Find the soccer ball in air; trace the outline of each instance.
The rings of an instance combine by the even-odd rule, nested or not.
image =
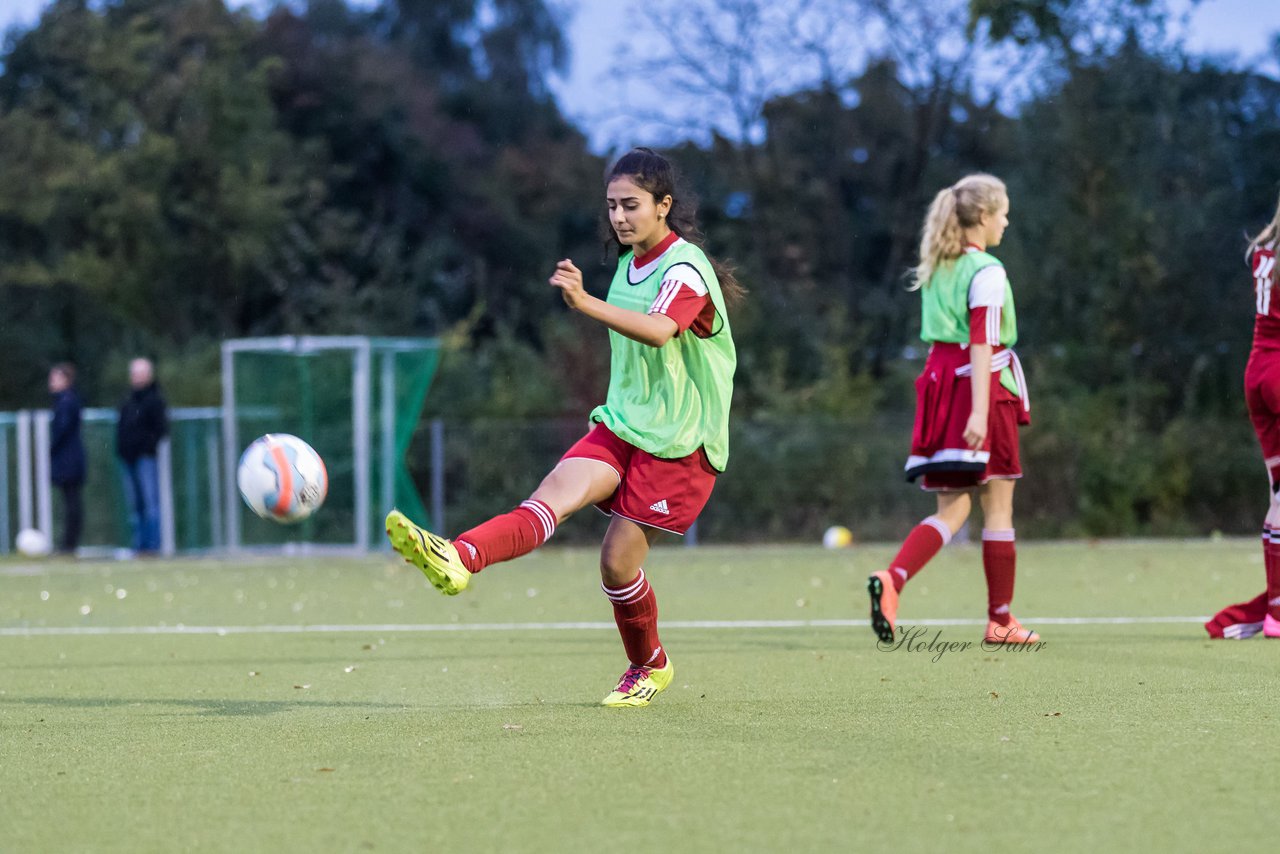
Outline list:
[[[30,527],[18,533],[15,543],[17,551],[24,556],[31,557],[42,557],[48,555],[51,550],[51,545],[48,537],[41,531]]]
[[[837,525],[830,527],[824,532],[823,539],[823,546],[828,549],[838,549],[850,547],[853,542],[853,533],[846,527]]]
[[[327,494],[328,479],[324,463],[314,449],[303,440],[288,434],[267,434],[251,443],[240,458],[237,475],[238,488],[246,504],[260,517],[282,523],[292,523],[307,518],[321,506]]]

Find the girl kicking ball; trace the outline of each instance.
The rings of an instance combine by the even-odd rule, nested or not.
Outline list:
[[[684,534],[698,517],[728,459],[728,421],[736,356],[726,305],[743,293],[732,273],[709,258],[702,249],[691,204],[678,192],[673,165],[650,149],[638,148],[621,157],[608,175],[605,197],[609,228],[620,257],[606,300],[586,293],[581,272],[568,258],[557,263],[550,280],[568,307],[609,328],[611,375],[605,403],[590,412],[591,430],[569,450],[528,499],[515,508],[449,540],[428,532],[397,511],[388,514],[386,528],[393,547],[445,594],[458,594],[484,567],[523,555],[544,544],[567,517],[592,504],[612,517],[601,548],[600,567],[603,591],[611,605],[629,664],[613,691],[602,700],[605,706],[645,706],[672,682],[673,665],[658,636],[656,595],[641,566],[661,532]]]

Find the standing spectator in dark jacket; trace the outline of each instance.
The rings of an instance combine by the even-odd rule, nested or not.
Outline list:
[[[158,443],[168,434],[167,405],[156,384],[153,364],[146,358],[135,358],[129,363],[129,374],[132,391],[120,407],[116,446],[122,465],[126,498],[131,521],[134,550],[143,553],[156,552],[160,546],[159,478],[156,456]]]
[[[75,386],[75,367],[69,363],[60,363],[50,369],[48,387],[52,397],[52,417],[50,427],[50,466],[51,480],[62,492],[64,513],[63,535],[58,546],[59,552],[74,553],[78,545],[82,528],[83,513],[82,490],[85,481],[86,469],[85,453],[81,435],[81,402]]]

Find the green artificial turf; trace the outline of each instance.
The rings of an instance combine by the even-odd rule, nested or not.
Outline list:
[[[590,551],[552,549],[483,573],[461,597],[442,598],[408,567],[389,558],[105,563],[0,561],[0,851],[570,851],[628,849],[683,851],[1135,851],[1266,850],[1276,831],[1259,806],[1276,802],[1278,641],[1213,642],[1191,622],[1036,624],[1035,618],[1194,617],[1256,594],[1264,584],[1259,547],[1252,541],[1021,545],[1016,614],[1045,637],[1038,651],[983,650],[978,642],[986,605],[979,551],[951,546],[904,591],[900,626],[927,621],[913,649],[879,650],[867,627],[820,623],[865,618],[863,579],[893,554],[888,546],[830,552],[804,547],[657,549],[649,564],[677,677],[647,710],[597,707],[625,665]],[[502,626],[535,622],[587,624],[578,628]],[[725,626],[743,620],[783,622],[758,628]]]

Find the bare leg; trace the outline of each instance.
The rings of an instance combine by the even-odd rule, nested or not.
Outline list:
[[[600,564],[601,578],[604,585],[610,588],[621,588],[635,581],[652,544],[658,539],[662,532],[654,528],[641,525],[619,516],[613,516],[602,546]]]
[[[619,475],[610,465],[593,460],[577,458],[562,461],[546,476],[530,498],[547,504],[556,515],[557,520],[561,522],[577,511],[605,500],[615,492],[620,482]]]
[[[967,490],[958,492],[943,492],[937,493],[937,511],[935,516],[946,524],[953,535],[959,532],[968,520],[972,505],[971,493]]]
[[[1013,528],[1013,497],[1016,480],[1010,479],[995,479],[988,482],[979,488],[979,499],[982,507],[984,519],[984,528],[994,530],[1005,530]]]

